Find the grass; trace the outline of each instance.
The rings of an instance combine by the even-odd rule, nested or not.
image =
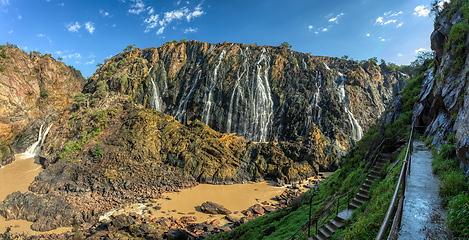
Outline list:
[[[440,185],[440,194],[444,199],[445,203],[447,203],[447,221],[449,226],[455,237],[467,239],[469,236],[469,186],[468,181],[459,167],[459,162],[455,157],[455,149],[453,145],[453,134],[447,137],[447,144],[442,145],[437,151],[434,147],[432,150],[434,156],[432,162],[432,168],[434,173],[437,174],[441,182]]]
[[[294,235],[300,228],[304,224],[308,221],[310,208],[309,201],[312,191],[308,191],[302,198],[304,199],[297,207],[291,206],[270,214],[262,216],[247,223],[243,224],[231,231],[212,236],[211,239],[287,239]],[[334,194],[342,194],[350,190],[364,169],[369,163],[363,160],[369,149],[370,144],[377,140],[379,135],[379,127],[372,127],[364,136],[349,155],[341,161],[341,167],[319,185],[319,189],[316,194],[312,199],[311,209],[313,218],[318,217],[324,212],[324,206]],[[341,201],[340,211],[346,208],[346,201]],[[336,216],[333,214],[320,221],[322,223]],[[356,184],[355,191],[359,189],[360,185]],[[337,209],[335,204],[332,209]]]

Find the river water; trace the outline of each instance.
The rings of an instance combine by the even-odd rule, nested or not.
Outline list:
[[[190,189],[184,189],[179,192],[169,193],[164,193],[162,199],[153,199],[149,203],[135,204],[111,211],[101,218],[105,219],[111,215],[123,213],[136,212],[152,218],[157,217],[169,217],[173,216],[178,219],[183,216],[193,216],[197,217],[197,222],[203,222],[209,219],[214,218],[220,219],[222,225],[228,222],[223,217],[223,215],[212,215],[206,214],[200,211],[200,205],[206,201],[211,201],[222,205],[233,212],[232,217],[237,220],[244,216],[241,211],[247,209],[251,206],[260,203],[267,202],[273,206],[276,202],[273,198],[284,191],[286,187],[277,187],[274,182],[264,181],[264,182],[228,185],[219,185],[201,184]],[[35,163],[34,158],[25,158],[20,155],[16,155],[16,160],[12,163],[0,168],[0,201],[4,200],[7,195],[15,191],[26,192],[30,184],[39,173],[43,170],[40,164]],[[28,235],[41,234],[45,232],[37,232],[30,229],[32,223],[24,220],[13,220],[7,221],[0,215],[0,233],[4,232],[8,226],[12,226],[12,233],[24,233]],[[72,230],[71,228],[60,228],[45,233],[61,233]],[[328,172],[323,175],[327,176]]]
[[[43,170],[40,164],[36,163],[34,158],[25,158],[24,155],[19,154],[14,156],[16,160],[0,169],[0,201],[4,200],[6,196],[16,191],[24,192],[28,191],[28,187],[37,175]],[[11,231],[14,233],[24,233],[28,235],[41,234],[45,232],[37,232],[30,229],[32,223],[25,220],[13,220],[7,221],[4,217],[0,216],[0,233],[4,232],[8,226],[12,227]],[[71,230],[71,228],[60,228],[55,230],[46,232],[47,233],[62,233]]]

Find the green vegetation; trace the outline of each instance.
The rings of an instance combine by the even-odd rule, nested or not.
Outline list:
[[[288,42],[282,42],[280,46],[282,46],[288,49],[291,49],[292,48],[292,44],[291,46]]]
[[[171,41],[167,41],[166,44],[174,43],[174,44],[178,43],[178,40],[173,40]]]
[[[459,163],[455,155],[455,149],[453,144],[454,134],[447,137],[447,143],[441,146],[438,150],[432,147],[432,152],[434,156],[432,163],[433,172],[438,175],[441,181],[440,188],[440,194],[448,204],[447,209],[447,220],[452,231],[455,237],[468,238],[469,234],[469,184],[463,173],[459,167]],[[432,142],[428,139],[433,139],[433,135],[427,139],[426,144]]]
[[[79,93],[72,97],[75,102],[75,106],[79,107],[86,106],[87,106],[89,102],[89,97],[92,95],[89,93],[85,93],[87,94],[81,93]]]
[[[309,199],[314,191],[309,191],[291,203],[290,206],[272,214],[262,216],[238,227],[229,233],[227,232],[213,236],[209,239],[287,239],[293,235],[304,224],[308,221],[309,215]],[[342,159],[340,168],[319,185],[319,189],[312,199],[312,217],[318,217],[323,213],[325,205],[334,194],[342,194],[349,191],[360,175],[365,167],[369,166],[370,162],[364,160],[365,156],[369,151],[369,146],[376,141],[379,136],[378,127],[376,126],[369,130],[357,144],[353,151],[346,158]],[[343,198],[339,207],[339,211],[345,209],[347,205]],[[354,185],[354,192],[358,191],[360,184]],[[334,217],[333,214],[324,220]],[[335,203],[333,209],[337,208]]]
[[[464,192],[452,198],[448,205],[448,209],[447,216],[448,223],[454,234],[462,238],[469,238],[469,193]]]
[[[136,45],[134,43],[133,45],[129,45],[125,48],[124,49],[123,51],[126,52],[128,52],[134,49]]]
[[[45,98],[46,98],[51,94],[49,92],[43,89],[41,89],[40,92],[40,97],[44,99]]]

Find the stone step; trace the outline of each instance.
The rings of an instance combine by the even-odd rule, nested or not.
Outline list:
[[[357,193],[356,198],[359,200],[364,202],[369,200],[369,197],[365,194],[363,194]]]
[[[361,185],[360,191],[362,189],[366,191],[369,191],[371,186],[371,185],[364,183]]]
[[[351,204],[350,202],[350,209],[354,210],[360,207],[361,205],[362,204],[357,205],[357,204],[352,202]]]
[[[327,225],[329,222],[329,221],[322,227],[320,228],[323,229],[325,233],[329,234],[331,237],[335,232],[336,231],[332,229],[327,227]]]
[[[364,184],[366,184],[370,186],[371,186],[371,185],[374,180],[375,179],[370,179],[368,178],[366,179]]]
[[[352,204],[356,206],[361,206],[365,201],[362,200],[357,198],[353,198],[350,204],[351,206]]]
[[[324,226],[329,229],[329,231],[333,232],[333,234],[336,230],[337,232],[338,227],[331,222],[335,220],[332,219],[330,220],[329,220],[327,224]]]
[[[381,170],[372,169],[372,172],[371,170],[370,174],[379,176],[381,172]]]
[[[369,180],[373,181],[379,177],[376,175],[370,175],[372,174],[368,175],[367,180]]]
[[[388,153],[381,153],[379,156],[380,159],[385,159],[389,161],[392,160],[392,154]]]
[[[330,222],[331,224],[335,226],[336,229],[338,229],[344,226],[343,222],[335,219],[332,219]]]
[[[332,235],[324,230],[322,227],[320,230],[319,228],[319,235],[325,237],[327,239],[331,237]]]

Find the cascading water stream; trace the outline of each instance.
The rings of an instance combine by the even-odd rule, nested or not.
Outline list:
[[[213,91],[217,83],[218,71],[219,68],[222,62],[222,61],[226,54],[226,50],[223,50],[221,54],[219,55],[218,62],[214,69],[213,74],[213,75],[210,79],[210,87],[209,92],[207,96],[204,100],[205,100],[205,104],[202,115],[202,122],[204,122],[207,126],[208,124],[210,119],[211,109],[213,102],[212,97]]]
[[[248,48],[240,54],[245,58],[243,73],[239,74],[232,93],[228,115],[227,126],[227,132],[235,132],[244,137],[248,140],[260,142],[264,142],[269,140],[269,135],[272,124],[273,102],[268,78],[270,67],[270,58],[264,48],[256,63],[255,68],[251,70],[247,61],[250,57]]]
[[[189,92],[185,97],[185,100],[179,104],[178,110],[175,116],[173,117],[176,119],[181,123],[185,124],[186,122],[184,119],[185,113],[186,115],[188,101],[189,101],[198,82],[199,81],[202,70],[199,70]]]
[[[150,76],[152,87],[152,108],[157,111],[161,111],[162,101],[159,96],[158,91],[158,89],[156,85],[152,76],[151,75],[151,71],[153,68],[153,66],[151,66],[148,72],[149,77]]]
[[[31,158],[39,155],[40,152],[43,144],[48,133],[49,133],[50,129],[52,126],[52,124],[50,124],[43,132],[43,125],[41,125],[38,135],[38,140],[29,147],[27,149],[24,153],[19,154],[21,158]]]
[[[305,127],[301,133],[302,137],[306,133],[312,122],[315,122],[316,125],[318,125],[320,120],[320,116],[322,112],[322,108],[319,106],[320,100],[321,102],[320,94],[322,82],[321,74],[318,71],[316,75],[316,80],[315,84],[316,90],[307,109],[307,115],[305,119]],[[319,80],[319,85],[318,83]]]

